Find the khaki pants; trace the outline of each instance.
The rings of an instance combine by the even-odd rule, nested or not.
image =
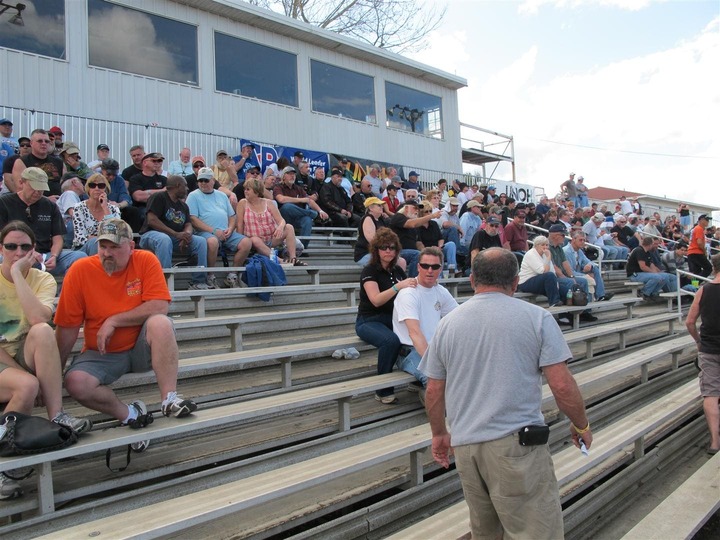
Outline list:
[[[456,465],[459,472],[466,501],[470,511],[470,523],[473,539],[526,539],[539,540],[564,538],[562,513],[552,459],[547,445],[537,446],[521,446],[518,442],[516,433],[503,438],[482,443],[454,447]]]

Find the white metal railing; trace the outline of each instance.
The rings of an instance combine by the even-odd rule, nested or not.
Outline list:
[[[681,299],[682,295],[696,296],[694,292],[688,291],[681,288],[681,276],[685,276],[690,278],[693,285],[692,281],[697,281],[699,286],[700,281],[710,282],[713,280],[710,278],[701,276],[682,270],[678,269],[676,270],[677,302],[678,315],[682,316]]]

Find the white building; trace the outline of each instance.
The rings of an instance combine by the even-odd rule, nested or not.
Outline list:
[[[237,155],[241,140],[310,150],[392,164],[422,171],[425,181],[463,172],[457,90],[467,85],[465,79],[237,0],[25,0],[24,26],[9,25],[10,11],[0,18],[0,117],[10,117],[15,125],[14,136],[27,135],[35,127],[61,126],[67,140],[77,141],[87,162],[94,158],[96,144],[106,143],[121,164],[129,164],[127,149],[134,144],[144,144],[147,151],[160,151],[173,160],[184,145],[211,161],[220,147]]]

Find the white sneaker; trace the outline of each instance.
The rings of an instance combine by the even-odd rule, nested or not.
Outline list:
[[[238,277],[236,273],[233,272],[228,274],[224,281],[224,284],[229,288],[237,288],[240,286],[238,281]]]
[[[133,429],[141,429],[152,423],[154,419],[151,413],[148,413],[146,405],[141,400],[137,400],[130,403],[129,406],[135,409],[137,413],[137,417],[127,422],[128,426]],[[148,440],[144,440],[136,442],[130,444],[132,450],[138,453],[144,452],[149,447],[150,441]]]
[[[217,282],[216,277],[213,275],[207,277],[207,285],[209,289],[215,289],[219,288]]]
[[[354,348],[350,348],[345,351],[344,358],[347,359],[356,359],[360,358],[360,353]]]
[[[166,400],[162,402],[161,407],[162,414],[167,417],[172,416],[178,418],[182,418],[188,416],[197,409],[197,405],[191,399],[184,399],[181,395],[171,391],[168,395]]]
[[[339,350],[335,350],[332,354],[332,358],[337,359],[339,359],[344,358],[347,353],[347,349],[337,349]]]
[[[0,473],[0,500],[7,500],[17,498],[23,496],[23,491],[19,483],[15,480],[10,478],[3,473]]]
[[[93,424],[89,419],[77,418],[62,410],[51,420],[54,423],[67,427],[79,435],[80,434],[91,429]]]
[[[190,285],[189,284],[188,290],[208,290],[212,288],[206,283],[194,283]]]

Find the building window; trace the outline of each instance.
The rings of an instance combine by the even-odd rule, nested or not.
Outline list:
[[[13,23],[17,11],[9,10],[3,14],[0,23],[3,27],[0,31],[0,47],[18,50],[59,59],[66,59],[65,12],[65,2],[61,0],[24,0],[25,8],[22,12],[22,21],[24,25]],[[6,2],[14,6],[18,2]]]
[[[111,3],[104,0],[88,0],[89,26],[89,61],[90,65],[186,84],[198,86],[198,60],[197,27],[192,25],[145,12]]]
[[[312,108],[315,112],[320,112],[370,123],[376,123],[374,87],[373,78],[369,76],[314,60],[311,60]]]
[[[442,138],[442,101],[440,97],[422,92],[392,83],[386,81],[385,85],[386,95],[386,123],[387,127],[404,130],[437,138]]]
[[[298,107],[297,74],[297,55],[220,33],[215,31],[215,58],[216,90],[259,99],[294,107]]]

